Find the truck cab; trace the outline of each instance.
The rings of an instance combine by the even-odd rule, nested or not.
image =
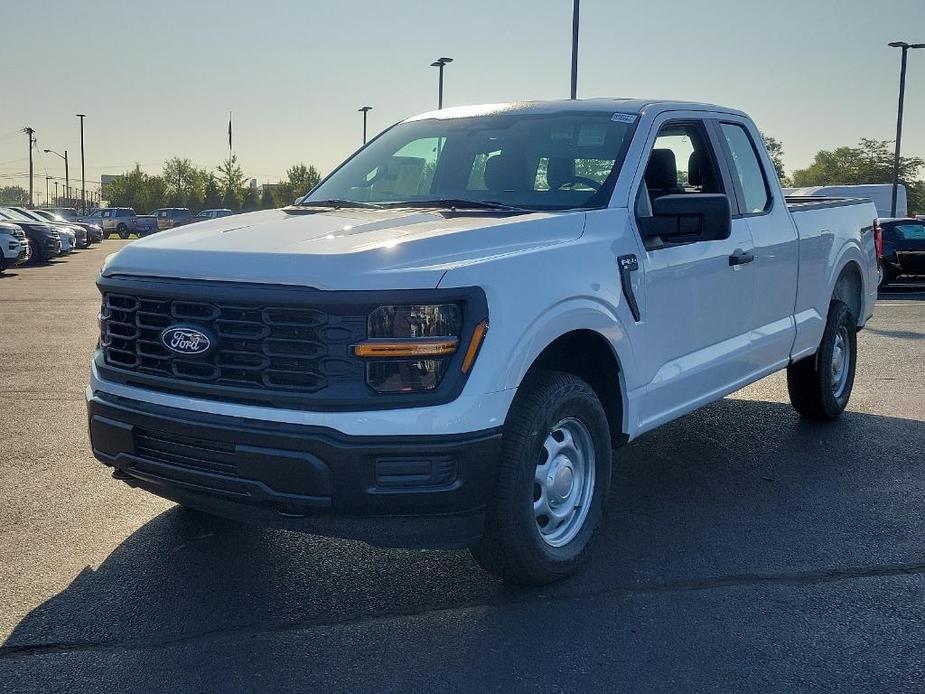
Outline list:
[[[792,404],[807,419],[837,419],[849,401],[857,361],[855,335],[872,313],[876,293],[875,208],[869,200],[840,198],[786,199],[754,123],[741,111],[705,104],[618,98],[449,108],[406,119],[367,144],[292,206],[198,224],[140,240],[108,258],[99,278],[101,335],[87,390],[92,450],[119,480],[199,510],[309,532],[362,539],[373,544],[412,547],[468,547],[484,568],[514,583],[547,583],[567,576],[583,561],[604,509],[614,461],[627,441],[778,370],[786,369]]]

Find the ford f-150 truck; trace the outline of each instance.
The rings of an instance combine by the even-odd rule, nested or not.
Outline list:
[[[877,282],[873,205],[867,200],[822,198],[785,201],[757,128],[744,113],[711,105],[658,101],[601,99],[452,108],[407,119],[375,138],[290,207],[198,223],[141,239],[108,258],[99,276],[101,333],[86,393],[93,452],[119,479],[199,511],[389,546],[469,548],[481,566],[511,582],[544,583],[566,576],[579,565],[601,520],[619,445],[778,370],[786,369],[791,401],[804,418],[836,419],[848,402],[856,368],[856,332],[872,316]]]

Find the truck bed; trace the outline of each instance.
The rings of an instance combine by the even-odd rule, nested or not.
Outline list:
[[[794,214],[811,210],[815,210],[828,208],[863,204],[872,202],[867,198],[845,197],[826,197],[804,196],[787,195],[785,198],[789,210]]]

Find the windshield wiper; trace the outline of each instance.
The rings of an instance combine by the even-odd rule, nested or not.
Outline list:
[[[464,209],[482,209],[521,212],[525,213],[533,211],[527,209],[495,202],[449,198],[447,199],[419,200],[413,200],[393,203],[389,203],[387,207],[404,207],[413,208],[417,207],[426,208],[444,208],[453,210]]]
[[[325,207],[337,209],[340,208],[371,208],[380,209],[384,206],[378,204],[366,202],[348,200],[344,199],[326,199],[324,200],[295,202],[294,207]]]

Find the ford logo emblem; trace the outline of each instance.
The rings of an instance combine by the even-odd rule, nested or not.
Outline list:
[[[161,334],[160,339],[165,348],[174,353],[182,355],[202,355],[208,352],[212,346],[212,341],[209,336],[197,329],[190,327],[176,326],[165,329]]]

